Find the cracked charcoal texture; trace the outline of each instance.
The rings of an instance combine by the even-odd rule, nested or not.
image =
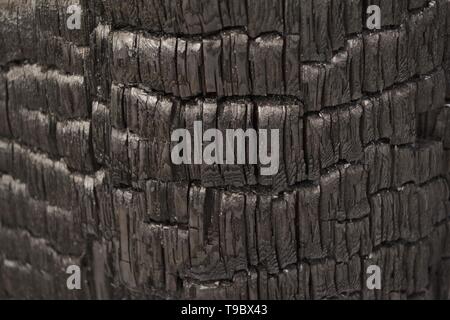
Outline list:
[[[0,0],[0,298],[47,299],[450,299],[450,63],[450,0],[161,0]],[[261,176],[261,165],[173,165],[170,159],[172,130],[182,128],[193,131],[195,121],[202,121],[204,129],[280,129],[280,166],[276,176]],[[365,9],[372,4],[381,6],[382,29],[367,30]],[[80,265],[82,272],[82,290],[66,290],[67,266]],[[382,290],[370,291],[365,285],[369,265],[379,265],[382,271]],[[66,27],[68,5],[81,7],[81,29],[72,31]]]

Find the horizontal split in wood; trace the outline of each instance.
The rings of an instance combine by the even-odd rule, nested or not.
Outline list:
[[[251,40],[246,33],[240,30],[222,32],[218,35],[197,40],[166,36],[157,37],[143,33],[135,33],[128,31],[115,31],[108,35],[110,44],[105,50],[112,50],[99,55],[111,57],[110,68],[112,79],[118,83],[133,84],[141,83],[154,90],[185,98],[208,95],[226,96],[265,95],[292,95],[304,100],[308,111],[319,110],[323,107],[340,105],[359,98],[365,93],[375,93],[407,80],[414,76],[428,73],[442,64],[444,49],[444,45],[436,40],[435,36],[443,34],[444,19],[435,6],[426,14],[417,14],[416,19],[411,19],[413,25],[403,25],[397,29],[359,35],[343,41],[343,46],[324,63],[312,63],[313,59],[306,57],[301,46],[303,40],[298,36],[294,35],[283,37],[275,34],[267,34]],[[415,23],[425,29],[422,33],[409,30],[415,28]],[[104,63],[100,62],[99,71]]]

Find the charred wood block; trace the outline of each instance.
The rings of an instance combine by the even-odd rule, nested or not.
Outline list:
[[[262,166],[260,163],[259,183],[263,185],[272,185],[273,189],[278,190],[285,189],[286,185],[292,185],[297,182],[302,181],[305,176],[305,169],[303,151],[303,128],[301,118],[303,114],[303,107],[296,101],[286,101],[282,108],[278,105],[274,105],[264,101],[256,102],[258,117],[258,129],[266,129],[271,135],[273,130],[281,130],[280,134],[279,149],[278,151],[280,155],[278,172],[272,176],[263,176],[262,171]],[[268,150],[272,156],[276,156],[274,148],[272,147]]]
[[[204,80],[203,84],[204,86],[204,94],[215,94],[218,96],[223,96],[224,92],[221,61],[221,40],[216,37],[209,39],[203,39],[202,44],[204,60],[203,64]]]
[[[177,53],[176,49],[177,47],[178,39],[173,37],[162,37],[160,47],[160,74],[162,78],[164,92],[171,93],[176,96],[179,96],[179,91],[177,83]]]
[[[111,81],[111,75],[110,64],[111,62],[109,36],[111,29],[109,25],[100,24],[92,31],[90,38],[90,67],[89,69],[91,73],[89,77],[91,88],[91,92],[96,94],[96,95],[104,100],[108,100],[110,95]],[[140,66],[142,74],[144,73],[143,68]]]
[[[96,162],[101,164],[105,164],[109,162],[110,151],[111,141],[111,122],[110,109],[103,104],[98,102],[94,102],[92,110],[92,123],[91,127],[92,133],[92,141],[94,157]]]
[[[436,125],[435,126],[433,136],[438,138],[443,141],[443,145],[444,149],[450,149],[450,105],[446,105],[439,113],[437,117]]]
[[[263,197],[259,197],[258,199],[255,216],[256,218],[256,231],[258,236],[257,241],[258,254],[260,263],[264,266],[269,273],[275,273],[278,271],[279,267],[276,254],[276,246],[272,221],[271,206],[271,202],[269,197],[265,196]]]
[[[32,111],[24,109],[20,109],[17,111],[10,112],[10,122],[13,128],[12,133],[15,138],[30,146],[53,155],[57,155],[56,148],[56,121],[54,116],[43,113],[39,111]]]
[[[417,177],[416,170],[416,163],[414,160],[414,149],[410,146],[402,146],[400,147],[395,147],[393,151],[393,166],[392,181],[392,185],[396,187],[400,187],[405,184],[409,182],[416,182]]]
[[[248,44],[249,40],[247,35],[241,32],[226,32],[221,34],[222,42],[222,51],[221,55],[222,61],[222,75],[224,83],[224,95],[229,96],[243,96],[251,94],[251,86],[249,70],[249,57]],[[196,82],[191,81],[191,88],[194,88],[198,86]],[[187,69],[192,71],[194,75],[196,70],[191,68]],[[197,92],[194,92],[190,95],[195,96]],[[205,74],[207,74],[207,70],[204,70]]]
[[[4,65],[9,62],[28,59],[32,61],[36,61],[36,54],[37,34],[35,18],[36,11],[35,4],[33,0],[27,0],[23,2],[9,1],[4,1],[0,6],[0,40],[0,58],[0,64]],[[17,41],[17,39],[21,39],[21,41]]]
[[[403,144],[416,142],[416,120],[415,105],[416,85],[410,84],[391,91],[390,92],[391,117],[393,125],[393,135],[391,139],[391,144]]]
[[[130,184],[131,178],[131,170],[128,155],[128,134],[124,132],[112,128],[111,133],[111,145],[110,149],[112,162],[111,163],[111,170],[113,182],[115,185],[122,183],[126,184]]]
[[[332,50],[331,42],[329,36],[328,30],[330,30],[330,20],[328,14],[330,11],[331,0],[321,1],[315,1],[309,0],[301,3],[300,10],[300,33],[302,41],[301,44],[301,61],[323,61],[330,58]]]
[[[8,94],[8,90],[7,81],[5,76],[2,72],[0,75],[0,136],[5,137],[9,137],[11,134],[9,121],[8,108],[9,98],[7,94]]]
[[[53,72],[47,76],[47,84],[50,88],[48,90],[56,89],[56,92],[51,96],[57,99],[55,100],[52,99],[48,101],[49,109],[53,111],[63,118],[87,118],[90,114],[90,110],[89,99],[87,91],[87,87],[83,76],[73,76],[65,75]]]
[[[153,36],[144,34],[140,34],[138,39],[139,55],[139,68],[141,76],[141,80],[143,84],[160,91],[164,90],[163,82],[160,72],[161,72],[160,55],[161,43],[161,39]]]
[[[320,187],[309,187],[298,191],[298,203],[297,216],[298,222],[299,245],[298,249],[299,249],[298,255],[300,259],[314,259],[323,258],[325,254],[322,249],[321,242],[319,213],[320,193]]]
[[[393,167],[394,162],[392,156],[391,147],[386,144],[372,144],[367,147],[364,151],[364,162],[366,170],[368,173],[368,183],[369,189],[368,191],[371,195],[379,190],[387,189],[391,186]]]
[[[305,107],[307,111],[320,111],[323,106],[323,96],[325,77],[325,66],[318,64],[301,64],[301,86],[302,96],[305,101]]]
[[[246,240],[245,233],[246,229],[245,218],[245,206],[244,195],[223,192],[220,201],[220,213],[218,217],[219,245],[220,250],[226,270],[232,270],[235,272],[246,269],[248,264],[247,261]]]
[[[46,96],[47,91],[46,84],[46,75],[38,65],[25,65],[22,67],[15,67],[10,69],[6,76],[6,81],[7,85],[6,89],[8,94],[8,104],[11,111],[22,108],[30,110],[41,110],[43,111],[48,109],[47,105]]]
[[[26,227],[27,202],[25,199],[30,196],[27,191],[26,185],[18,180],[15,180],[11,175],[1,175],[0,188],[2,192],[1,201],[2,199],[2,212],[0,216],[0,220],[3,226],[14,228],[21,227]]]
[[[252,92],[256,95],[282,95],[285,91],[285,85],[283,77],[282,53],[283,51],[283,39],[278,36],[273,36],[269,35],[258,38],[250,43],[249,56],[253,88]]]
[[[380,34],[373,33],[375,34],[368,34],[363,37],[364,43],[364,73],[363,90],[366,92],[374,93],[382,90],[383,86],[381,75],[382,75],[380,63],[380,57],[381,53],[378,49],[380,40]]]
[[[362,25],[360,16],[363,11],[364,0],[350,0],[344,2],[345,10],[344,20],[346,33],[349,34],[354,34],[362,32]]]
[[[5,140],[0,140],[0,172],[7,173],[12,173],[13,171],[13,144],[11,141]]]
[[[381,54],[380,58],[381,64],[381,75],[383,83],[383,87],[386,88],[391,87],[395,82],[398,77],[397,64],[397,51],[398,53],[397,45],[399,36],[397,31],[388,31],[380,33],[379,43]]]
[[[242,105],[231,103],[227,103],[223,105],[222,110],[218,110],[218,127],[222,132],[226,132],[227,129],[247,129],[247,126],[252,126],[253,108],[250,104],[242,104]],[[247,172],[251,173],[254,168],[250,165],[243,166],[241,165],[234,165],[226,165],[220,166],[225,184],[228,184],[238,186],[243,186],[247,184],[246,179],[247,178],[246,174]],[[243,152],[247,153],[248,147],[243,150],[239,150],[238,152]],[[209,171],[204,165],[204,174]],[[234,146],[238,146],[235,141],[231,141]],[[255,177],[252,175],[249,180],[255,180]],[[245,155],[247,162],[249,158]],[[207,182],[206,185],[210,185]]]
[[[112,41],[111,48],[111,68],[112,80],[123,83],[135,83],[139,82],[138,50],[137,41],[138,36],[134,33],[123,31],[112,33],[111,40]]]
[[[65,122],[59,122],[56,126],[56,137],[59,154],[65,158],[69,167],[82,172],[92,172],[94,168],[92,153],[92,146],[91,141],[92,137],[91,128],[91,123],[88,121],[67,121]]]
[[[114,213],[115,215],[116,229],[119,235],[119,270],[122,281],[130,287],[136,287],[139,279],[137,277],[139,268],[137,256],[139,248],[138,237],[134,236],[140,233],[139,224],[138,222],[142,219],[145,208],[141,203],[142,195],[138,193],[116,189],[113,193]]]
[[[331,115],[328,113],[320,113],[322,114],[309,116],[306,119],[306,153],[308,178],[311,180],[317,179],[320,175],[320,170],[329,167],[339,161],[339,152],[335,148],[331,139],[331,130],[332,124]]]
[[[248,16],[248,24],[249,36],[254,37],[261,33],[268,32],[273,32],[275,31],[281,33],[284,31],[284,26],[283,22],[284,18],[284,11],[283,9],[284,1],[276,0],[275,1],[267,0],[260,1],[256,0],[250,0],[247,4],[248,8],[253,8],[253,10],[247,12]]]
[[[47,231],[47,237],[58,252],[66,252],[69,255],[80,255],[83,249],[82,238],[80,234],[81,230],[76,228],[76,224],[73,220],[74,218],[72,213],[56,207],[47,207],[46,221]]]
[[[358,219],[368,215],[370,210],[368,202],[366,189],[367,183],[367,173],[362,166],[357,165],[344,166],[340,169],[341,177],[341,194],[343,202],[343,206],[348,220]]]
[[[363,51],[363,37],[357,37],[355,38],[349,39],[346,43],[345,49],[348,53],[348,57],[349,75],[348,75],[350,87],[351,100],[355,100],[361,98],[362,94],[363,79],[362,66],[364,60]],[[362,2],[359,0],[355,1],[346,1],[346,3],[353,2]]]
[[[55,66],[61,70],[71,74],[83,75],[89,72],[88,66],[89,52],[89,47],[79,47],[61,37],[50,35],[46,36],[42,36],[38,41],[37,56],[37,62],[42,65]]]
[[[297,254],[297,240],[296,236],[297,232],[295,227],[296,211],[296,199],[294,194],[287,194],[282,198],[278,199],[272,203],[272,218],[274,222],[276,242],[277,255],[280,267],[284,269],[289,266],[296,263],[298,261]]]
[[[331,59],[331,63],[325,65],[325,74],[323,106],[325,107],[341,105],[347,103],[349,103],[351,99],[350,94],[350,78],[348,72],[349,69],[348,64],[348,52],[338,53]]]
[[[301,41],[300,35],[292,35],[286,37],[284,44],[284,71],[285,89],[285,93],[292,96],[301,97],[301,74],[300,61],[299,48]]]

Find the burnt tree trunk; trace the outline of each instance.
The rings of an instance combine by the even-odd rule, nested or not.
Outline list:
[[[450,35],[450,0],[179,0],[0,0],[0,298],[103,299],[133,298],[244,299],[450,299],[450,104]],[[194,121],[202,121],[205,129],[280,129],[280,168],[276,176],[262,176],[260,165],[174,165],[170,159],[172,131],[179,128],[193,129]],[[68,291],[66,267],[78,264],[82,271],[82,290]],[[366,288],[367,267],[374,264],[382,269],[382,289],[373,291]],[[381,30],[366,29],[366,8],[372,4],[381,6]],[[67,27],[69,5],[81,7],[81,28],[72,30]]]

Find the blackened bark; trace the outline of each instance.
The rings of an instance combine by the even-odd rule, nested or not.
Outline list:
[[[450,97],[450,0],[221,0],[159,1],[141,0],[44,0],[28,1],[0,0],[0,298],[116,299],[121,298],[264,299],[449,299],[450,291],[450,106],[445,103]],[[172,130],[180,128],[193,131],[194,121],[202,121],[205,129],[280,129],[280,167],[276,176],[262,176],[260,165],[173,165],[170,158]],[[367,5],[378,4],[382,10],[382,29],[371,31],[363,24]],[[65,269],[70,265],[79,265],[83,272],[82,290],[67,291]],[[382,290],[372,291],[365,286],[367,266],[378,265],[382,270]],[[67,29],[67,6],[75,4],[82,8],[80,31]]]

